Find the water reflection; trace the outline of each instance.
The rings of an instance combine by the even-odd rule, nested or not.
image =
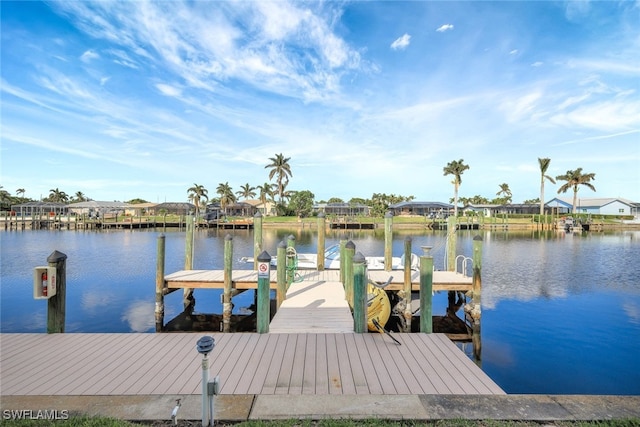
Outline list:
[[[128,323],[131,332],[146,332],[154,328],[155,328],[155,318],[154,316],[155,302],[149,301],[139,300],[131,303],[127,308],[122,316],[122,320]]]

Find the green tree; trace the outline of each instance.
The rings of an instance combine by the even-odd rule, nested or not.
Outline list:
[[[464,164],[464,160],[460,159],[459,161],[452,161],[447,164],[443,169],[444,176],[449,175],[453,175],[455,179],[451,182],[454,184],[454,216],[457,217],[458,207],[458,193],[461,182],[461,177],[465,170],[468,170],[470,167]]]
[[[292,177],[291,168],[289,162],[290,158],[285,158],[281,152],[268,160],[272,161],[264,168],[270,168],[269,179],[272,181],[275,176],[277,187],[277,193],[279,196],[279,202],[281,205],[283,199],[286,187],[289,181],[289,177]]]
[[[302,218],[310,216],[313,210],[313,205],[315,196],[312,192],[307,190],[297,191],[292,194],[289,204],[289,209],[291,209],[298,217]]]
[[[21,198],[19,199],[24,199],[24,195],[26,192],[26,190],[22,188],[20,188],[16,190],[16,194]]]
[[[216,190],[216,194],[220,195],[220,206],[223,212],[226,214],[226,209],[228,205],[236,202],[236,198],[234,193],[231,187],[228,182],[219,184]]]
[[[82,202],[87,201],[87,199],[83,192],[79,191],[77,191],[73,197],[73,200],[77,202]]]
[[[241,186],[241,190],[236,192],[236,194],[246,200],[252,198],[256,196],[256,191],[255,193],[256,188],[251,186],[248,182],[247,184]]]
[[[264,212],[265,217],[269,213],[267,212],[266,205],[267,201],[273,201],[275,193],[273,188],[273,184],[266,182],[262,185],[260,185],[256,188],[259,193],[259,198],[263,206]]]
[[[548,168],[549,168],[551,159],[547,158],[538,158],[539,165],[541,174],[540,193],[539,201],[540,203],[540,215],[544,215],[544,194],[545,180],[548,180],[554,184],[557,182],[550,176],[546,175]]]
[[[5,190],[4,190],[2,186],[0,186],[0,206],[4,209],[9,209],[12,202],[12,198],[9,192]]]
[[[344,203],[344,200],[338,197],[332,197],[326,202],[329,203]]]
[[[57,188],[53,189],[49,189],[50,193],[47,199],[51,202],[61,203],[65,203],[69,200],[69,196],[63,191],[62,191]]]
[[[380,217],[385,215],[390,206],[401,202],[414,200],[415,196],[405,196],[397,195],[393,194],[389,195],[382,193],[374,193],[371,198],[366,204],[371,207],[371,215]]]
[[[149,203],[147,200],[139,198],[135,198],[126,202],[126,203],[131,204],[136,204]]]
[[[507,183],[503,183],[499,185],[500,189],[495,195],[500,197],[499,202],[499,203],[503,204],[507,204],[511,203],[512,199],[512,193]]]
[[[577,198],[577,194],[580,186],[582,185],[596,192],[596,190],[591,181],[595,179],[595,173],[590,173],[582,174],[582,167],[575,170],[570,170],[565,174],[556,176],[556,180],[567,182],[558,189],[558,193],[566,193],[569,189],[573,189],[573,204],[572,213],[576,214]]]
[[[196,218],[199,218],[199,212],[201,207],[205,207],[208,200],[208,191],[203,185],[195,184],[187,190],[188,195],[188,199],[195,205],[195,214]]]

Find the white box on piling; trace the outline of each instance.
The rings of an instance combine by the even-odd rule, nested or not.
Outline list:
[[[57,284],[56,267],[42,266],[34,267],[33,293],[34,299],[48,299],[56,295],[57,289]]]

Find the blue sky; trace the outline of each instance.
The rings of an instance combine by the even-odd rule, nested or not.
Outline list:
[[[268,181],[267,160],[279,152],[289,158],[293,174],[288,190],[311,190],[317,199],[369,197],[374,193],[412,195],[423,201],[448,201],[454,195],[450,176],[443,176],[443,166],[461,158],[471,168],[463,174],[460,196],[495,197],[501,183],[508,183],[515,203],[539,197],[539,156],[552,158],[548,174],[554,176],[579,167],[595,176],[596,193],[582,187],[580,197],[621,197],[640,202],[640,2],[634,1],[368,2],[292,2],[282,1],[137,1],[1,2],[1,186],[12,194],[21,187],[36,200],[56,187],[70,195],[80,191],[94,200],[186,201],[188,188],[199,183],[214,197],[217,184],[228,182],[236,192],[242,184],[261,185]],[[546,183],[546,200],[555,196],[558,186]]]

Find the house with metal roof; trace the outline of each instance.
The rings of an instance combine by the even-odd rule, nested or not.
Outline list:
[[[398,203],[389,206],[389,209],[394,216],[405,215],[429,216],[432,217],[447,217],[454,208],[452,204],[438,202],[424,201],[407,201]]]
[[[313,206],[313,211],[317,213],[323,212],[327,215],[350,216],[362,215],[369,216],[370,212],[370,207],[366,205],[357,203],[352,204],[344,202],[336,202],[332,203],[318,203]]]
[[[587,214],[624,216],[634,216],[638,215],[638,204],[622,198],[582,198],[578,197],[576,201],[576,213]],[[573,197],[563,198],[557,197],[545,203],[545,210],[549,210],[553,213],[562,214],[571,213],[573,206]]]

